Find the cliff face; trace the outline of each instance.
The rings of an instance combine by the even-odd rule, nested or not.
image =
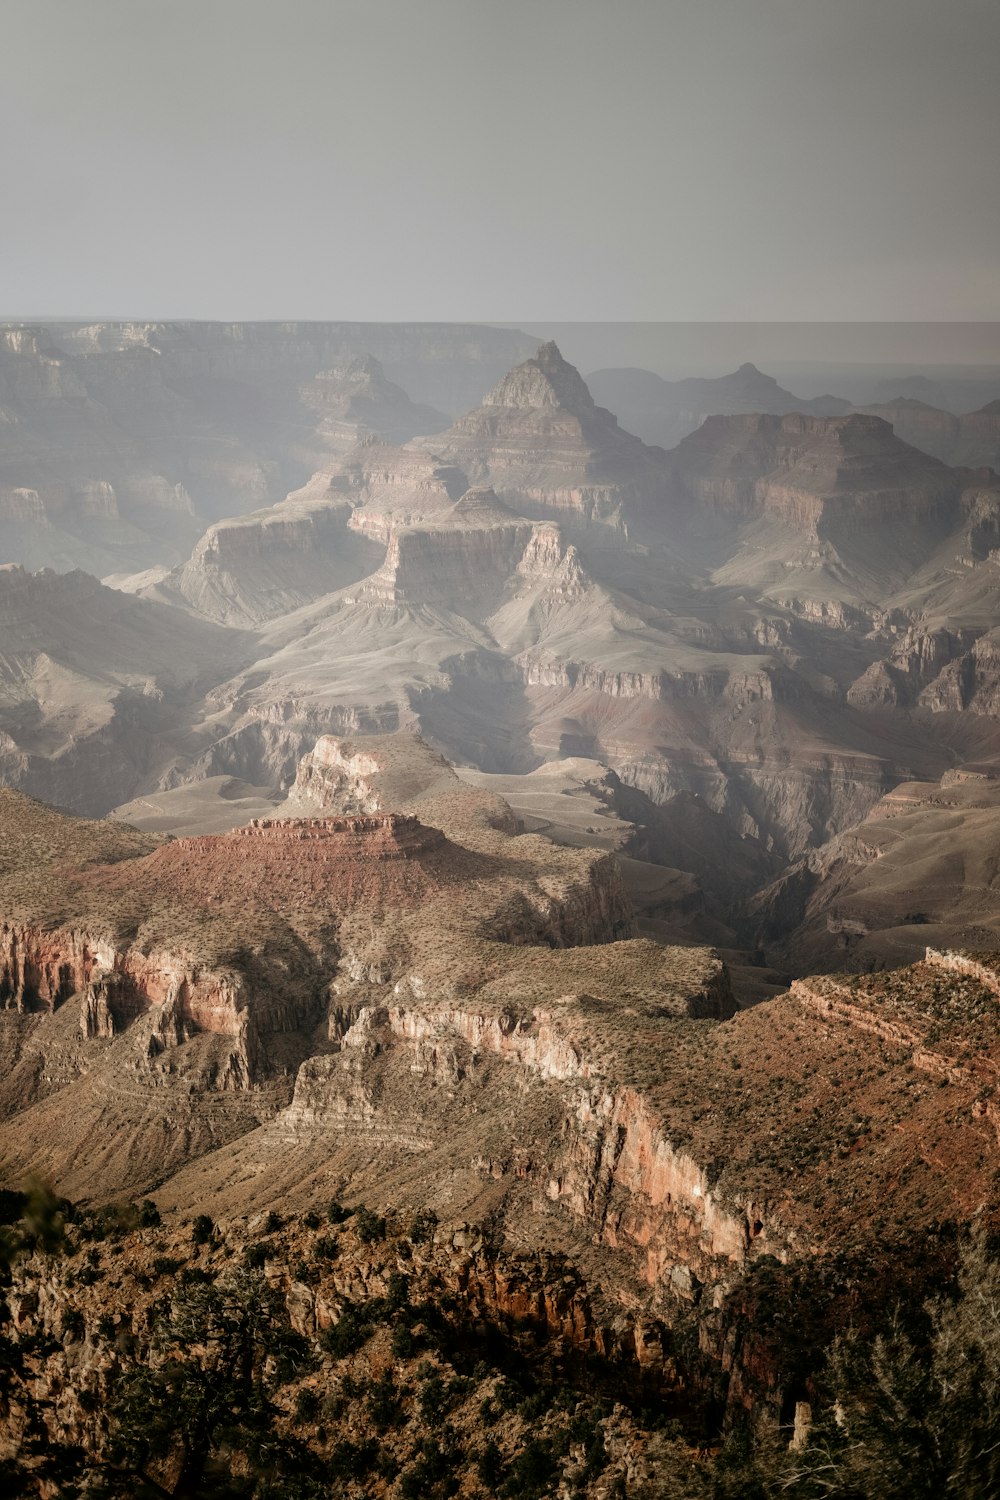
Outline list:
[[[904,782],[875,803],[861,823],[815,851],[757,897],[753,905],[760,920],[759,939],[773,943],[776,956],[798,972],[823,968],[861,970],[867,967],[911,963],[923,956],[926,945],[989,949],[999,942],[996,915],[996,881],[991,854],[1000,816],[1000,784],[988,766],[978,773],[948,773],[940,782]]]
[[[362,441],[343,459],[330,461],[304,487],[291,493],[282,504],[242,517],[227,519],[209,528],[185,564],[141,591],[148,597],[178,602],[229,626],[258,626],[376,573],[367,590],[376,592],[389,563],[384,550],[410,525],[451,513],[454,503],[467,487],[464,476],[430,456],[395,448],[375,439]]]
[[[418,1003],[408,1002],[339,1011],[332,1031],[340,1051],[302,1066],[292,1103],[271,1128],[274,1140],[357,1133],[355,1151],[377,1150],[381,1141],[395,1138],[425,1159],[436,1125],[405,1109],[392,1080],[409,1075],[421,1095],[448,1088],[454,1097],[493,1099],[487,1110],[500,1116],[536,1081],[549,1089],[552,1139],[509,1152],[497,1149],[478,1159],[478,1172],[488,1178],[519,1179],[540,1204],[551,1205],[576,1234],[616,1251],[644,1285],[661,1299],[687,1298],[701,1281],[723,1279],[746,1261],[752,1240],[757,1251],[783,1252],[780,1225],[774,1224],[769,1238],[758,1218],[764,1210],[749,1201],[743,1211],[715,1194],[704,1167],[669,1140],[656,1111],[638,1089],[614,1085],[607,1077],[596,1034],[580,1027],[579,1007],[587,998],[566,996],[558,1007],[526,1017]],[[726,975],[718,961],[707,960],[678,992],[671,1015],[717,1019],[733,1011]],[[483,1139],[496,1132],[484,1118]]]
[[[253,627],[290,611],[362,576],[381,559],[381,548],[348,528],[352,510],[341,498],[304,498],[248,516],[217,523],[208,529],[185,564],[145,591],[148,597],[181,603],[216,622],[233,627]]]
[[[532,525],[499,508],[492,491],[470,492],[445,516],[441,516],[433,525],[393,530],[383,566],[365,585],[365,596],[382,603],[408,602],[433,607],[446,607],[478,615],[488,613],[491,604],[498,600],[532,537]]]
[[[937,408],[917,399],[902,397],[896,400],[867,408],[869,412],[889,422],[897,436],[907,443],[952,465],[971,468],[988,467],[1000,471],[1000,402],[991,402],[979,410],[960,415]]]
[[[753,415],[709,417],[698,431],[680,443],[672,459],[679,484],[697,501],[743,519],[767,514],[818,541],[823,536],[841,538],[884,525],[936,525],[954,518],[961,482],[943,465],[899,441],[888,424],[874,416],[855,414],[834,418],[792,414],[784,416]]]
[[[413,402],[402,388],[386,378],[379,361],[368,354],[342,361],[330,369],[321,371],[299,389],[301,402],[316,414],[317,424],[313,442],[299,444],[297,452],[313,468],[320,467],[326,455],[349,452],[363,437],[375,435],[392,444],[402,444],[419,434],[433,433],[448,426],[448,416],[429,407]]]
[[[448,419],[433,403],[457,412],[476,402],[508,365],[529,352],[532,344],[516,332],[430,325],[310,324],[106,324],[0,328],[0,557],[29,567],[82,567],[104,576],[179,564],[207,523],[276,501],[312,469],[372,431],[400,441],[447,426]]]
[[[523,514],[551,513],[570,525],[606,527],[624,534],[629,511],[653,505],[665,486],[665,472],[660,456],[621,428],[612,414],[596,405],[579,373],[565,362],[554,344],[545,344],[532,359],[510,371],[485,398],[482,405],[432,441],[435,452],[461,466],[474,483],[487,483]]]
[[[83,850],[100,847],[101,827],[34,812],[32,804],[9,793],[4,808],[11,851],[0,877],[0,1003],[20,1013],[55,1012],[76,1000],[82,1036],[110,1038],[126,1032],[138,1017],[156,1011],[150,1053],[201,1032],[235,1039],[234,1075],[247,1085],[268,1069],[262,1037],[309,1031],[321,1015],[324,988],[333,980],[345,952],[354,966],[377,966],[385,934],[403,924],[433,953],[442,984],[463,944],[542,944],[552,948],[607,942],[635,931],[617,863],[612,857],[561,853],[532,840],[514,855],[503,827],[517,826],[496,799],[462,789],[447,764],[425,751],[413,767],[403,762],[402,777],[432,811],[436,795],[460,842],[407,813],[368,811],[335,816],[258,819],[228,835],[170,840],[137,856],[103,862],[91,856],[51,871],[40,887],[36,827],[52,831],[51,861],[62,826],[68,828]],[[299,795],[331,802],[346,784],[351,806],[382,800],[369,789],[380,768],[377,756],[345,756],[328,743],[302,772]],[[414,939],[406,939],[390,968],[414,950]]]
[[[123,1036],[140,1017],[150,1015],[151,1023],[137,1044],[144,1042],[150,1061],[186,1042],[197,1033],[230,1040],[234,1047],[213,1062],[211,1075],[201,1078],[202,1087],[249,1088],[262,1074],[261,1036],[268,1032],[297,1029],[305,1017],[287,1004],[260,1005],[239,969],[205,965],[176,950],[147,951],[118,947],[107,937],[76,930],[49,930],[5,923],[0,926],[0,1006],[22,1012],[53,1012],[74,1000],[80,1037],[87,1041]]]

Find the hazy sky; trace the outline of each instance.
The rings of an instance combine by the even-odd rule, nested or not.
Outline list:
[[[1000,0],[1,0],[0,316],[465,319],[975,319],[1000,317]]]

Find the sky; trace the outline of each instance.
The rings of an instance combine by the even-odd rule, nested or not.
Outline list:
[[[542,320],[979,320],[1000,318],[1000,3],[996,0],[0,0],[0,205],[0,316],[7,318],[352,318],[538,322]]]

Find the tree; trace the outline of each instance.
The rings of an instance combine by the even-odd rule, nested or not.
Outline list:
[[[960,1254],[956,1296],[939,1295],[926,1304],[924,1329],[904,1327],[899,1315],[888,1332],[868,1343],[848,1336],[833,1347],[828,1372],[833,1406],[796,1466],[794,1494],[819,1500],[847,1497],[860,1500],[993,1500],[1000,1494],[1000,1263],[990,1252],[986,1231],[977,1225]]]
[[[271,1399],[275,1384],[297,1372],[308,1357],[302,1340],[291,1329],[282,1299],[260,1273],[241,1266],[219,1283],[194,1282],[181,1287],[155,1331],[148,1364],[133,1366],[122,1375],[112,1409],[113,1431],[109,1454],[112,1460],[144,1473],[154,1462],[172,1458],[179,1469],[174,1495],[195,1496],[203,1492],[210,1463],[221,1454],[236,1451],[246,1455],[264,1487],[295,1475],[309,1478],[312,1461],[305,1446],[276,1436],[274,1425],[278,1410]]]

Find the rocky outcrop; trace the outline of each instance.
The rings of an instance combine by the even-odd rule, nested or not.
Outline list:
[[[425,607],[444,607],[478,615],[487,613],[501,596],[505,583],[516,570],[534,531],[530,522],[520,520],[498,504],[492,490],[470,491],[449,512],[419,527],[396,528],[391,534],[383,567],[364,584],[363,595],[376,603],[408,603]]]
[[[303,811],[315,809],[339,814],[376,813],[391,807],[437,820],[466,837],[471,829],[492,829],[511,836],[523,832],[520,822],[504,799],[486,792],[474,792],[462,784],[448,762],[415,734],[369,735],[348,739],[325,734],[317,739],[312,750],[301,758],[289,797],[289,807]]]
[[[236,829],[231,837],[237,841],[251,840],[255,844],[264,843],[297,861],[308,856],[309,850],[298,850],[297,845],[319,842],[325,846],[328,839],[335,845],[335,859],[350,862],[360,856],[378,860],[415,858],[444,848],[447,840],[439,830],[422,826],[416,817],[396,812],[373,813],[354,816],[317,818],[253,819],[247,826]]]
[[[225,1077],[230,1085],[248,1087],[258,1072],[261,1020],[267,1030],[294,1029],[302,1017],[282,1012],[282,1005],[267,1007],[267,1015],[252,1014],[247,1004],[253,1001],[242,975],[235,969],[226,970],[201,965],[182,954],[117,947],[110,939],[78,931],[47,930],[0,923],[0,1006],[23,1012],[54,1011],[74,997],[80,997],[79,1025],[83,1038],[111,1038],[125,1032],[138,1017],[156,1008],[158,1015],[149,1045],[152,1057],[198,1032],[231,1038],[236,1042]]]
[[[1000,999],[1000,959],[996,953],[981,954],[952,950],[938,950],[929,946],[925,953],[925,963],[946,972],[971,976]]]
[[[704,1167],[673,1143],[647,1102],[633,1090],[585,1090],[577,1098],[565,1154],[554,1164],[545,1189],[547,1198],[563,1206],[610,1247],[627,1249],[637,1258],[645,1281],[666,1297],[691,1297],[702,1283],[724,1279],[753,1252],[784,1255],[787,1245],[779,1222],[753,1201],[741,1206],[726,1202],[715,1190]]]
[[[613,414],[596,405],[579,373],[563,359],[554,342],[541,346],[534,358],[511,370],[485,398],[482,405],[431,442],[436,453],[461,466],[474,483],[487,483],[518,512],[530,515],[550,513],[570,525],[607,528],[613,533],[626,533],[629,514],[655,509],[663,493],[666,475],[660,455],[620,428]]]
[[[889,422],[895,432],[903,441],[952,465],[971,468],[988,467],[1000,471],[1000,401],[990,402],[979,410],[959,415],[911,397],[901,397],[896,400],[868,407],[866,411]]]
[[[322,806],[363,813],[376,813],[383,807],[383,795],[377,784],[377,779],[384,768],[384,762],[375,750],[345,745],[332,736],[322,736],[314,748],[300,761],[293,789],[293,797],[316,802]]]
[[[254,627],[361,578],[381,557],[381,547],[366,540],[349,527],[351,507],[341,496],[292,498],[266,511],[217,523],[208,529],[186,563],[144,591],[147,597],[179,603],[210,619],[231,627]]]
[[[835,397],[801,398],[780,386],[776,380],[749,363],[722,377],[667,380],[645,369],[602,369],[588,376],[588,384],[598,402],[615,412],[624,427],[647,443],[670,449],[710,417],[719,414],[752,413],[783,414],[796,411],[824,416],[847,413],[851,403]]]
[[[556,948],[586,946],[638,936],[638,928],[616,856],[595,854],[582,877],[543,882],[540,894],[518,892],[485,917],[480,929],[484,936],[516,945],[541,943]]]
[[[363,437],[374,435],[391,444],[403,444],[415,436],[439,431],[448,426],[448,416],[431,408],[412,402],[402,388],[386,378],[379,361],[370,355],[362,355],[339,362],[331,368],[320,372],[300,388],[301,402],[318,417],[313,444],[300,444],[299,453],[316,468],[322,463],[324,454],[349,452]]]
[[[435,1004],[430,996],[416,1003],[412,985],[398,986],[385,1005],[337,1011],[330,1030],[341,1052],[303,1065],[298,1075],[294,1099],[274,1129],[295,1138],[319,1130],[357,1130],[377,1140],[387,1127],[418,1152],[428,1148],[418,1124],[397,1118],[392,1126],[378,1105],[372,1059],[378,1058],[377,1072],[394,1066],[390,1060],[401,1049],[406,1068],[426,1089],[477,1079],[492,1060],[555,1088],[561,1118],[552,1156],[527,1168],[538,1190],[597,1242],[627,1253],[648,1285],[666,1297],[691,1297],[702,1279],[718,1279],[728,1264],[741,1266],[751,1250],[782,1251],[781,1227],[750,1201],[742,1208],[719,1197],[703,1167],[674,1145],[650,1101],[634,1088],[618,1086],[606,1075],[607,1062],[579,1026],[577,1006],[587,1007],[587,997],[567,996],[556,1008],[538,1008],[529,1017]],[[671,1014],[717,1019],[733,1012],[725,967],[707,956],[688,990],[679,992]],[[483,1171],[505,1170],[486,1159]],[[495,1078],[490,1086],[502,1097],[503,1085]],[[404,988],[408,1004],[396,998]]]
[[[954,657],[924,689],[919,700],[921,705],[935,712],[967,712],[992,718],[1000,717],[1000,631],[990,630],[978,636],[969,649]]]
[[[934,682],[951,663],[965,654],[974,643],[977,633],[975,629],[923,629],[919,626],[911,626],[895,641],[888,659],[873,663],[848,690],[847,702],[859,707],[885,706],[911,708],[919,701],[938,702],[942,692],[933,687]],[[926,699],[921,698],[926,689],[930,689]]]
[[[945,466],[900,442],[881,418],[857,414],[832,417],[789,415],[710,416],[698,431],[682,441],[673,456],[673,469],[682,488],[697,502],[744,520],[765,514],[815,540],[827,537],[838,541],[863,534],[871,536],[871,527],[907,525],[937,528],[956,518],[960,479]]]

